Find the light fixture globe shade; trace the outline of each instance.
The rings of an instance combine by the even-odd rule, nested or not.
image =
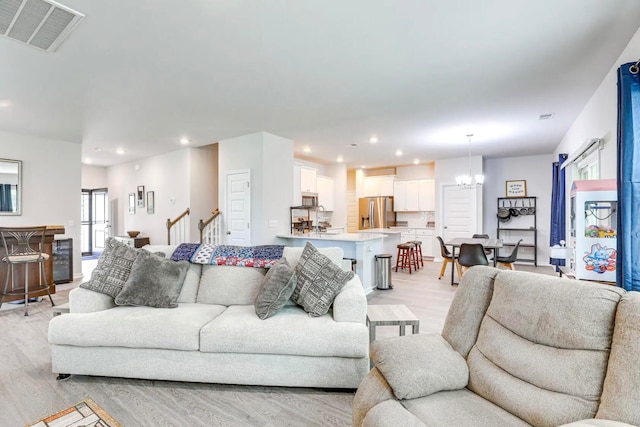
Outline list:
[[[472,180],[471,176],[467,175],[462,175],[457,177],[456,178],[456,184],[459,186],[470,186],[472,182]]]
[[[484,175],[480,174],[476,174],[475,177],[476,184],[481,185],[483,184],[485,179]]]

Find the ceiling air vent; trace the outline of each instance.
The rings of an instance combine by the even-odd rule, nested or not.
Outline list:
[[[35,0],[0,0],[0,35],[49,52],[55,51],[78,23],[85,16],[53,1]]]

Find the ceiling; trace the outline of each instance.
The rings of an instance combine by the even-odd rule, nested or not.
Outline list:
[[[469,147],[466,135],[472,133],[471,154],[494,158],[552,153],[640,25],[640,0],[553,0],[531,1],[495,0],[331,0],[301,1],[195,0],[184,2],[160,0],[106,1],[61,0],[63,4],[86,15],[57,52],[49,53],[0,37],[0,130],[82,144],[83,161],[105,166],[126,162],[181,148],[179,139],[186,136],[193,147],[258,131],[266,131],[295,141],[296,155],[329,163],[341,156],[349,167],[399,165],[467,155]],[[554,113],[551,120],[538,120],[539,114]],[[379,138],[375,145],[368,141],[373,134]]]

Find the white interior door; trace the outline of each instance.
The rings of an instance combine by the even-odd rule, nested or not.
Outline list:
[[[442,208],[443,240],[446,242],[454,238],[469,238],[476,232],[477,226],[477,189],[461,189],[454,185],[445,185],[442,192],[443,198],[442,202],[443,210]]]
[[[232,172],[226,175],[226,187],[227,191],[226,196],[227,201],[226,206],[227,217],[226,226],[227,224],[226,240],[228,245],[251,246],[251,212],[250,208],[251,192],[250,171],[245,171]]]

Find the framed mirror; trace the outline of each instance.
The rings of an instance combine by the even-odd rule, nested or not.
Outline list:
[[[18,160],[0,159],[0,215],[21,215],[21,195],[22,191],[21,182],[21,171],[22,161]]]

